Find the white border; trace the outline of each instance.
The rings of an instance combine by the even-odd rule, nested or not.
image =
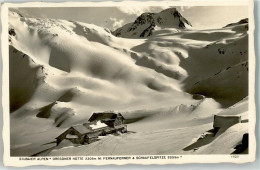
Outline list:
[[[2,3],[1,9],[2,11],[1,15],[2,23],[2,33],[1,37],[2,43],[2,58],[3,62],[2,83],[2,96],[3,118],[3,130],[4,154],[4,166],[13,166],[20,167],[34,165],[50,165],[54,166],[77,165],[101,165],[114,164],[118,165],[131,164],[141,164],[145,165],[152,164],[172,164],[195,163],[218,163],[222,162],[243,163],[255,161],[256,150],[255,127],[256,118],[255,97],[255,61],[254,38],[254,32],[255,28],[254,19],[254,4],[253,0],[228,1],[220,0],[216,1],[161,1],[146,1],[142,2],[138,1],[108,2],[75,2],[53,3],[34,2],[20,3]],[[249,142],[250,140],[249,146],[250,150],[248,155],[241,155],[237,158],[234,158],[230,155],[176,155],[180,159],[163,159],[133,160],[133,159],[125,161],[119,160],[113,160],[79,161],[75,160],[67,161],[52,161],[51,157],[36,157],[38,158],[51,158],[48,161],[23,161],[18,159],[21,157],[10,157],[10,128],[9,124],[10,120],[9,113],[9,92],[9,63],[8,30],[8,8],[11,7],[93,7],[126,6],[124,5],[131,6],[205,6],[248,6],[249,26],[249,103]],[[131,157],[136,157],[136,155],[131,155]],[[78,158],[73,156],[71,159]],[[110,157],[116,157],[115,155]]]

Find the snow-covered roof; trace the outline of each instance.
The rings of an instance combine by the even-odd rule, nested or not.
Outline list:
[[[81,124],[73,126],[72,125],[73,128],[79,132],[79,133],[84,134],[92,132],[93,131],[89,129],[85,126]]]
[[[106,124],[101,122],[102,121],[97,121],[96,124],[89,125],[93,130],[95,129],[104,128],[102,127],[107,127],[107,125]]]

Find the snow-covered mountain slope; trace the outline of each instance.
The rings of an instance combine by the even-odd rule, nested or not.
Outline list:
[[[170,8],[162,11],[158,13],[144,13],[137,18],[133,23],[129,23],[114,31],[113,33],[115,36],[127,38],[143,38],[151,36],[155,30],[166,28],[172,28],[177,29],[176,31],[180,29],[180,30],[192,27],[191,23],[184,18],[177,10],[176,8]]]
[[[95,112],[112,110],[120,112],[126,117],[129,124],[127,130],[137,132],[129,135],[129,143],[125,140],[120,141],[120,137],[111,137],[111,141],[134,145],[137,150],[128,150],[126,154],[130,154],[135,151],[139,153],[143,149],[143,154],[178,153],[183,153],[182,149],[194,138],[212,126],[213,115],[238,102],[247,96],[247,83],[248,37],[246,29],[236,29],[242,27],[238,25],[214,30],[192,30],[172,28],[172,25],[178,24],[180,17],[185,24],[190,25],[179,14],[174,17],[178,19],[173,21],[171,12],[173,8],[154,15],[155,16],[161,15],[171,19],[161,23],[160,29],[155,30],[148,38],[140,39],[128,39],[114,36],[109,30],[90,24],[73,21],[46,19],[26,18],[14,12],[9,12],[9,31],[10,95],[11,143],[11,155],[32,155],[47,149],[58,135],[68,127],[74,124],[85,122]],[[163,138],[166,147],[158,146],[160,142],[156,140],[152,144],[158,148],[151,147],[144,149],[135,139],[145,136],[144,142],[148,144],[151,138]],[[170,134],[174,134],[180,137],[174,144],[176,148],[169,149],[176,136],[166,137]],[[107,144],[101,141],[100,148],[106,148]],[[108,150],[108,154],[118,154],[115,152]],[[60,150],[49,154],[56,154],[63,151]],[[179,133],[178,129],[182,129],[183,134]],[[237,90],[236,97],[233,91]]]
[[[248,96],[242,100],[236,104],[218,113],[218,116],[223,116],[221,123],[222,125],[219,130],[214,132],[213,129],[207,131],[203,133],[196,138],[193,139],[191,144],[185,148],[185,152],[191,153],[204,154],[226,154],[235,153],[236,150],[241,149],[236,153],[241,153],[248,154],[248,148],[239,148],[239,145],[241,145],[243,139],[246,134],[248,135]],[[237,117],[241,117],[241,122],[236,123],[234,124],[228,120],[228,116]],[[212,128],[215,122],[213,120]],[[247,145],[248,143],[248,138],[247,139]]]
[[[56,21],[49,19],[40,19],[14,18],[9,24],[14,28],[15,36],[11,36],[11,43],[13,47],[20,51],[21,55],[26,54],[38,65],[42,68],[43,72],[46,72],[43,83],[54,88],[57,92],[56,100],[66,93],[70,92],[75,100],[79,101],[86,106],[91,107],[95,110],[99,110],[96,107],[102,99],[102,105],[100,110],[109,109],[114,109],[118,107],[124,108],[133,104],[139,105],[142,109],[146,103],[145,98],[151,98],[160,97],[170,100],[166,103],[171,103],[170,96],[171,93],[178,96],[187,95],[180,92],[177,83],[173,80],[153,70],[138,66],[132,58],[118,50],[115,50],[114,43],[122,47],[122,44],[127,44],[126,48],[131,48],[132,41],[118,39],[101,28],[92,25],[81,23],[74,23],[66,21]],[[142,102],[137,96],[143,96]],[[153,102],[158,103],[157,99]],[[78,90],[70,90],[76,88]],[[139,44],[140,42],[134,42]]]
[[[230,66],[225,69],[221,70],[210,77],[207,78],[197,82],[193,85],[189,91],[191,93],[197,94],[197,93],[205,95],[213,98],[219,102],[220,102],[225,106],[231,105],[229,104],[231,103],[235,103],[240,100],[241,100],[246,96],[248,95],[248,62],[246,61],[247,62],[242,62],[236,65]]]

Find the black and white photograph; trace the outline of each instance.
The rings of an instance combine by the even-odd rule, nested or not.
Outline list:
[[[35,4],[31,6],[27,4],[19,6],[19,3],[7,7],[6,38],[2,37],[5,42],[6,55],[2,55],[3,59],[5,81],[3,98],[5,133],[8,137],[5,142],[5,152],[7,157],[35,159],[39,157],[53,159],[83,156],[96,158],[101,157],[123,159],[173,159],[175,154],[179,159],[185,159],[185,156],[216,155],[224,155],[235,158],[246,157],[245,161],[254,161],[255,151],[255,136],[254,132],[255,118],[254,88],[255,60],[253,39],[254,21],[251,1],[240,5],[234,4],[200,5],[202,3],[181,5],[173,3],[139,3],[129,5],[115,2],[110,5],[68,5],[63,6]]]

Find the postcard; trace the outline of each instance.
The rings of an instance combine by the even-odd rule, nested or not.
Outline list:
[[[3,70],[2,89],[4,160],[5,166],[18,166],[42,165],[63,166],[68,165],[147,164],[219,163],[223,162],[244,163],[255,161],[256,146],[255,133],[256,112],[255,107],[255,69],[253,1],[164,1],[78,2],[50,3],[38,2],[16,3],[2,3],[2,54]]]

